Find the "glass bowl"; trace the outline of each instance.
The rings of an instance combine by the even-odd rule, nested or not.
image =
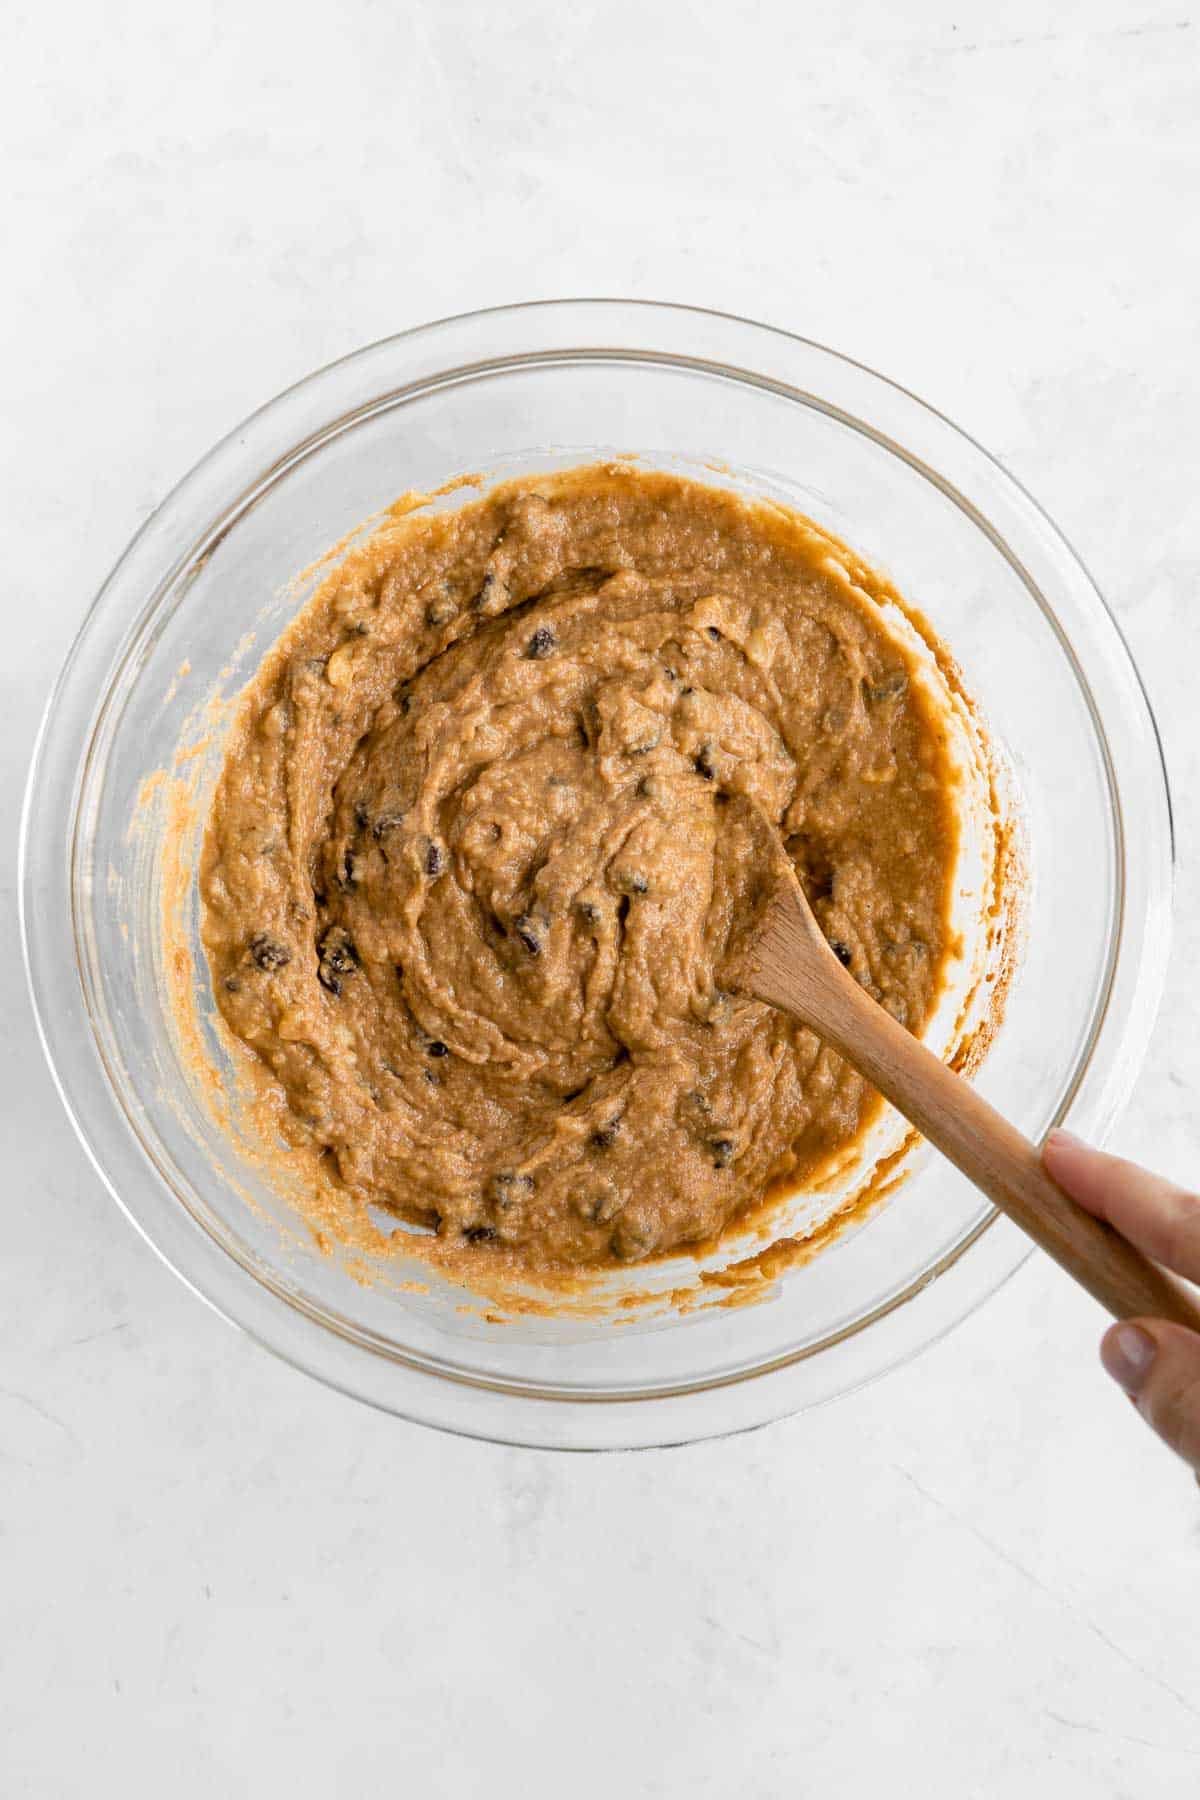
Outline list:
[[[171,1014],[172,966],[160,929],[165,843],[157,826],[163,772],[194,758],[199,794],[217,765],[233,697],[301,600],[295,575],[405,489],[431,489],[461,473],[555,466],[633,451],[651,465],[716,470],[745,489],[781,495],[884,570],[956,654],[1022,789],[1033,872],[1023,960],[978,1087],[1034,1140],[1061,1121],[1101,1138],[1126,1098],[1150,1034],[1168,951],[1172,851],[1169,799],[1155,724],[1125,645],[1083,567],[1040,508],[968,437],[904,390],[835,353],[766,326],[691,308],[616,301],[541,302],[462,316],[390,338],[310,376],[245,421],[187,476],[136,536],[92,606],[51,696],[30,771],[22,829],[22,926],[30,986],[47,1055],[68,1111],[102,1179],[147,1240],[194,1291],[276,1353],[345,1392],[412,1419],[485,1438],[562,1448],[618,1448],[677,1442],[754,1426],[858,1386],[939,1336],[992,1292],[1027,1255],[1028,1243],[948,1164],[926,1155],[891,1202],[752,1306],[604,1323],[562,1318],[498,1325],[441,1295],[365,1281],[347,1259],[323,1254],[204,1104]]]

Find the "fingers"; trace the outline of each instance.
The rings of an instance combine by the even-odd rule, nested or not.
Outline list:
[[[1066,1133],[1053,1132],[1043,1147],[1043,1161],[1052,1178],[1085,1209],[1106,1220],[1151,1258],[1190,1279],[1200,1281],[1200,1198],[1126,1161],[1094,1151]],[[1161,1320],[1143,1319],[1113,1325],[1102,1340],[1100,1357],[1109,1375],[1132,1397],[1139,1412],[1156,1433],[1200,1475],[1200,1334]]]
[[[1168,1446],[1177,1452],[1200,1475],[1200,1335],[1179,1326],[1151,1319],[1113,1325],[1101,1343],[1101,1359],[1108,1373],[1133,1399],[1138,1411]]]
[[[1129,1162],[1095,1151],[1063,1131],[1051,1132],[1043,1148],[1043,1161],[1052,1178],[1086,1210],[1108,1221],[1148,1256],[1191,1280],[1200,1281],[1200,1198]]]

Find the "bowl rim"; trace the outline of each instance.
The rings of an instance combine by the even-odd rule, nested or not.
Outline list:
[[[115,1173],[122,1122],[136,1142],[133,1120],[98,1119],[106,1109],[124,1107],[97,1043],[105,1081],[97,1085],[79,1051],[77,1027],[94,1016],[82,987],[72,1008],[56,990],[37,886],[58,866],[56,832],[69,824],[67,883],[74,922],[74,859],[81,826],[78,807],[100,726],[143,627],[190,563],[211,551],[258,495],[303,457],[369,412],[444,382],[552,360],[591,358],[663,361],[769,387],[842,420],[909,464],[957,504],[1009,562],[1054,629],[1087,704],[1105,770],[1117,847],[1118,901],[1103,991],[1059,1115],[1065,1116],[1093,1062],[1111,1006],[1127,920],[1125,819],[1108,730],[1078,652],[1031,572],[988,516],[937,469],[863,417],[793,384],[744,366],[666,350],[571,342],[447,365],[343,409],[260,467],[230,501],[225,466],[231,457],[246,465],[256,428],[284,423],[295,402],[324,394],[344,374],[460,331],[524,321],[531,314],[561,321],[651,320],[659,333],[688,324],[697,332],[748,338],[765,360],[771,348],[801,352],[827,374],[853,374],[871,399],[886,402],[940,443],[964,451],[1053,552],[1107,636],[1107,667],[1138,716],[1137,752],[1155,794],[1155,861],[1145,898],[1135,993],[1125,999],[1121,1051],[1089,1113],[1093,1135],[1103,1135],[1126,1096],[1144,1051],[1165,973],[1174,846],[1170,790],[1157,723],[1124,636],[1078,555],[1025,488],[947,416],[863,363],[797,334],[711,309],[641,299],[540,300],[459,313],[377,340],[306,375],[269,400],[220,441],[175,485],[131,540],[88,609],[49,696],[34,746],[22,812],[18,869],[19,917],[26,972],[40,1041],[65,1108],[91,1162],[124,1213],[183,1283],[267,1348],[332,1386],[394,1413],[472,1436],[573,1448],[612,1448],[676,1442],[748,1428],[859,1386],[934,1342],[1006,1280],[1030,1252],[1027,1242],[990,1211],[915,1280],[848,1327],[817,1344],[689,1387],[610,1395],[458,1375],[424,1358],[387,1355],[388,1380],[369,1379],[360,1358],[382,1359],[363,1333],[332,1357],[319,1354],[304,1332],[319,1323],[326,1348],[341,1327],[307,1310],[236,1257],[266,1306],[228,1279],[185,1231],[168,1244],[143,1188],[147,1180],[180,1200],[141,1142],[138,1163]],[[219,491],[227,501],[166,565],[131,620],[106,613],[119,585],[181,540],[173,515],[195,501],[209,507]],[[836,1381],[796,1387],[780,1377],[832,1347],[861,1338],[870,1324],[872,1355],[851,1358]],[[82,728],[54,730],[89,658],[108,676]],[[697,1417],[696,1404],[718,1391],[757,1384],[757,1402]],[[918,1297],[922,1323],[902,1332],[886,1359],[880,1328],[897,1319],[909,1327]],[[209,1248],[234,1268],[234,1254],[210,1235]],[[510,1416],[502,1423],[488,1413],[498,1394]],[[82,982],[77,933],[72,946],[72,973]],[[964,1252],[974,1245],[971,1277],[963,1281]],[[455,1387],[470,1392],[465,1405],[448,1400]],[[124,1190],[138,1186],[141,1205]]]

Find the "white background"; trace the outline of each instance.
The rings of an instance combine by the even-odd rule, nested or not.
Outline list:
[[[561,1458],[452,1440],[369,1413],[276,1364],[189,1298],[122,1221],[74,1142],[36,1048],[16,952],[14,846],[27,753],[48,685],[99,580],[167,488],[220,434],[287,382],[365,341],[441,314],[520,298],[602,292],[693,301],[785,325],[858,356],[926,396],[998,453],[1064,526],[1121,617],[1163,726],[1181,833],[1173,987],[1118,1143],[1184,1179],[1200,1170],[1200,884],[1195,827],[1200,549],[1200,16],[1193,0],[704,5],[606,0],[254,5],[243,0],[67,6],[23,0],[5,22],[3,499],[0,505],[0,940],[6,948],[0,1076],[5,1178],[0,1280],[0,1791],[5,1796],[475,1795],[858,1796],[884,1786],[932,1800],[1194,1796],[1200,1779],[1200,1495],[1096,1369],[1097,1311],[1047,1265],[1033,1265],[947,1342],[864,1395],[747,1438],[640,1456]]]

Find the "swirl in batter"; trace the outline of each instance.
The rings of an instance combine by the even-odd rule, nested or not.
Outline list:
[[[753,900],[760,876],[740,795],[773,820],[836,953],[897,1017],[919,1032],[934,1005],[946,954],[956,828],[938,720],[872,603],[878,581],[851,553],[796,515],[718,489],[619,463],[509,483],[454,511],[392,520],[342,562],[265,661],[242,704],[213,806],[203,860],[204,937],[221,1014],[276,1083],[290,1135],[323,1153],[334,1178],[356,1195],[487,1255],[542,1269],[625,1263],[710,1239],[781,1186],[798,1187],[862,1129],[879,1100],[815,1035],[767,1007],[723,994],[715,980],[732,923]]]

